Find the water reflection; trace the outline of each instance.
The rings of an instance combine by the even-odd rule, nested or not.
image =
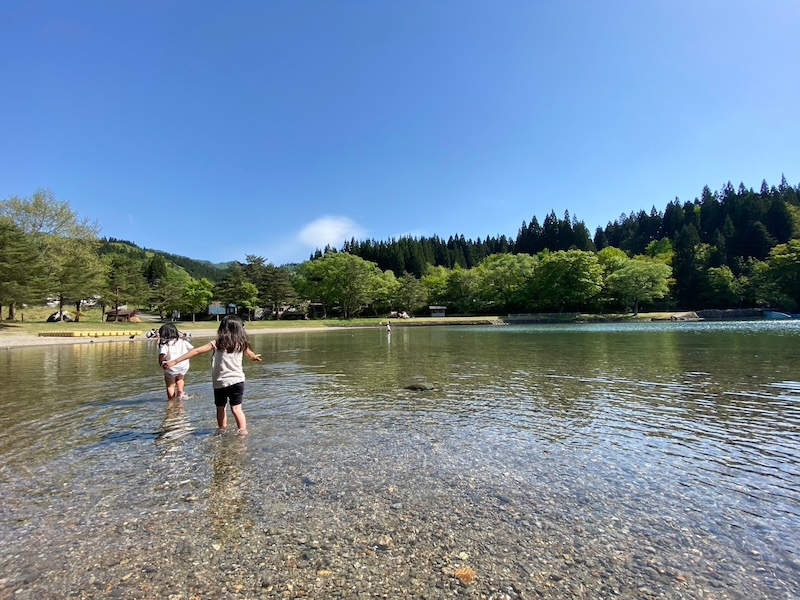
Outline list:
[[[248,510],[248,502],[245,492],[247,482],[247,438],[226,433],[217,433],[214,440],[211,460],[212,474],[208,497],[208,512],[216,539],[222,544],[242,539],[245,531],[252,529],[253,521]]]
[[[209,548],[235,548],[236,573],[268,571],[284,587],[302,576],[312,597],[338,597],[367,569],[384,591],[408,586],[412,566],[427,592],[457,560],[479,570],[475,594],[500,594],[489,582],[509,581],[528,596],[572,597],[789,597],[800,585],[800,383],[794,373],[800,328],[755,324],[705,324],[428,328],[344,331],[252,336],[266,363],[246,363],[249,438],[214,434],[210,385],[198,372],[191,401],[164,404],[162,379],[145,344],[39,349],[2,355],[8,377],[0,391],[0,452],[4,507],[0,543],[12,543],[33,569],[49,551],[27,544],[59,527],[57,518],[35,519],[37,506],[53,514],[86,514],[99,505],[107,520],[131,519],[132,507],[192,564],[207,564]],[[110,532],[71,521],[60,549],[83,548],[73,559],[91,564],[98,562],[82,539],[102,540]],[[316,569],[335,571],[345,587],[321,590]],[[34,395],[29,384],[46,364],[48,389]],[[33,579],[47,597],[63,576]],[[430,382],[431,390],[406,389],[411,381]],[[0,569],[18,569],[9,555],[4,555]],[[33,438],[15,435],[22,427],[38,432]]]
[[[185,401],[177,399],[171,399],[166,401],[166,410],[164,419],[160,430],[156,436],[155,440],[156,444],[172,445],[180,441],[186,436],[193,432],[194,428],[187,417],[186,412]]]

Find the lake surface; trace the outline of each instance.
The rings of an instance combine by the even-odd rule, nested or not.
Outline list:
[[[194,358],[187,379],[187,402],[167,404],[154,342],[139,341],[0,350],[0,598],[296,598],[539,598],[799,598],[800,578],[800,322],[772,322],[422,327],[254,335],[250,340],[265,362],[246,364],[245,406],[250,436],[216,433],[208,357]],[[405,389],[418,382],[434,388],[426,391]]]

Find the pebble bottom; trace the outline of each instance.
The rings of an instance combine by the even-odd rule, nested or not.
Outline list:
[[[633,522],[593,510],[593,504],[610,501],[586,488],[577,504],[551,485],[510,472],[474,471],[456,455],[440,451],[431,443],[411,457],[407,440],[393,449],[405,456],[392,458],[391,446],[374,453],[317,448],[306,456],[295,452],[254,458],[241,441],[223,438],[205,468],[171,469],[170,456],[135,475],[126,491],[99,493],[96,486],[54,488],[18,513],[12,541],[5,534],[0,598],[167,598],[171,599],[232,598],[477,598],[494,600],[532,598],[728,599],[797,598],[786,575],[754,553],[748,553],[749,569],[735,551],[712,535],[652,511]],[[31,490],[45,473],[32,473]]]

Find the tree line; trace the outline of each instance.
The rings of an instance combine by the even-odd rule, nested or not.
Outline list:
[[[592,237],[585,223],[567,213],[560,219],[552,210],[540,223],[535,216],[528,222],[523,222],[514,239],[502,235],[474,240],[452,235],[447,241],[437,236],[413,238],[407,237],[385,241],[351,239],[340,250],[357,255],[400,277],[405,271],[421,278],[430,264],[436,267],[471,269],[494,254],[535,255],[544,252],[578,250],[597,253],[608,247],[620,249],[629,257],[662,255],[673,269],[669,292],[660,303],[664,307],[693,309],[750,307],[769,305],[790,310],[798,309],[800,298],[791,283],[794,274],[775,271],[780,261],[776,256],[792,255],[792,241],[800,237],[800,188],[791,186],[783,176],[779,185],[770,187],[764,180],[758,193],[740,184],[737,190],[729,181],[720,191],[713,192],[706,185],[699,198],[681,203],[677,198],[660,211],[655,208],[623,214],[604,228],[598,227]],[[318,250],[312,258],[318,258],[324,253]]]
[[[551,211],[540,225],[536,217],[522,224],[514,240],[501,235],[473,241],[460,236],[391,239],[384,241],[350,239],[339,249],[325,247],[300,264],[276,266],[263,257],[250,255],[224,266],[139,247],[128,241],[98,237],[98,224],[74,214],[67,202],[57,200],[50,190],[38,190],[30,197],[15,197],[0,202],[0,310],[13,319],[18,306],[56,300],[61,308],[72,305],[78,317],[87,304],[96,303],[109,310],[125,305],[157,311],[162,317],[176,311],[206,318],[211,301],[231,305],[248,317],[263,315],[269,318],[308,313],[314,316],[352,318],[361,315],[383,315],[394,309],[425,315],[428,305],[446,305],[450,314],[501,314],[519,312],[589,311],[596,312],[769,306],[793,312],[800,304],[800,193],[783,179],[777,188],[763,183],[760,191],[727,185],[716,193],[706,187],[694,202],[669,202],[663,211],[633,212],[590,234],[585,224],[567,213],[560,219]]]

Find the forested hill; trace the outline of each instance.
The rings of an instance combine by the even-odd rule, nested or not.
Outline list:
[[[503,235],[472,241],[461,235],[448,238],[430,237],[345,242],[341,253],[329,247],[302,264],[277,267],[256,256],[246,256],[247,263],[216,264],[140,247],[123,239],[99,239],[99,255],[94,244],[73,243],[95,235],[93,227],[82,226],[66,203],[58,202],[49,190],[37,190],[33,198],[12,198],[0,203],[0,281],[0,305],[8,306],[11,320],[15,307],[44,296],[79,306],[85,298],[100,297],[108,306],[126,305],[157,307],[160,314],[173,310],[199,312],[213,299],[250,308],[270,306],[276,315],[282,306],[318,301],[348,317],[368,309],[378,314],[398,306],[419,310],[431,304],[446,306],[457,314],[591,310],[681,307],[688,310],[767,306],[794,313],[800,306],[800,190],[782,181],[776,188],[763,183],[759,191],[729,184],[714,193],[706,186],[694,201],[681,203],[677,198],[663,208],[624,214],[591,235],[584,223],[566,213],[559,219],[552,210],[540,224],[536,218],[522,223],[514,239]]]
[[[670,241],[677,255],[677,268],[690,259],[688,253],[702,243],[709,246],[709,267],[727,266],[738,276],[748,259],[764,260],[774,246],[800,235],[800,187],[791,187],[783,177],[779,187],[769,186],[764,181],[758,193],[741,185],[736,190],[729,182],[721,191],[713,192],[706,186],[698,199],[682,203],[676,199],[659,212],[654,206],[649,213],[642,210],[621,215],[615,222],[609,222],[605,228],[598,227],[592,237],[584,223],[566,213],[561,219],[552,212],[540,224],[534,215],[529,223],[523,222],[515,238],[511,239],[503,235],[474,240],[452,235],[448,240],[437,237],[403,237],[386,241],[367,240],[346,242],[341,249],[375,263],[383,270],[392,270],[398,277],[406,271],[420,277],[428,264],[452,268],[457,265],[467,269],[472,268],[489,255],[500,253],[520,253],[535,254],[544,250],[556,251],[574,248],[593,252],[608,246],[620,248],[631,256],[644,254],[649,244],[665,239]]]
[[[196,279],[206,278],[212,282],[217,283],[223,280],[228,271],[230,264],[215,264],[208,261],[197,260],[182,256],[172,254],[159,250],[141,248],[130,241],[111,238],[101,238],[99,254],[123,254],[143,262],[147,261],[153,255],[159,255],[176,266],[183,268],[190,276]]]

